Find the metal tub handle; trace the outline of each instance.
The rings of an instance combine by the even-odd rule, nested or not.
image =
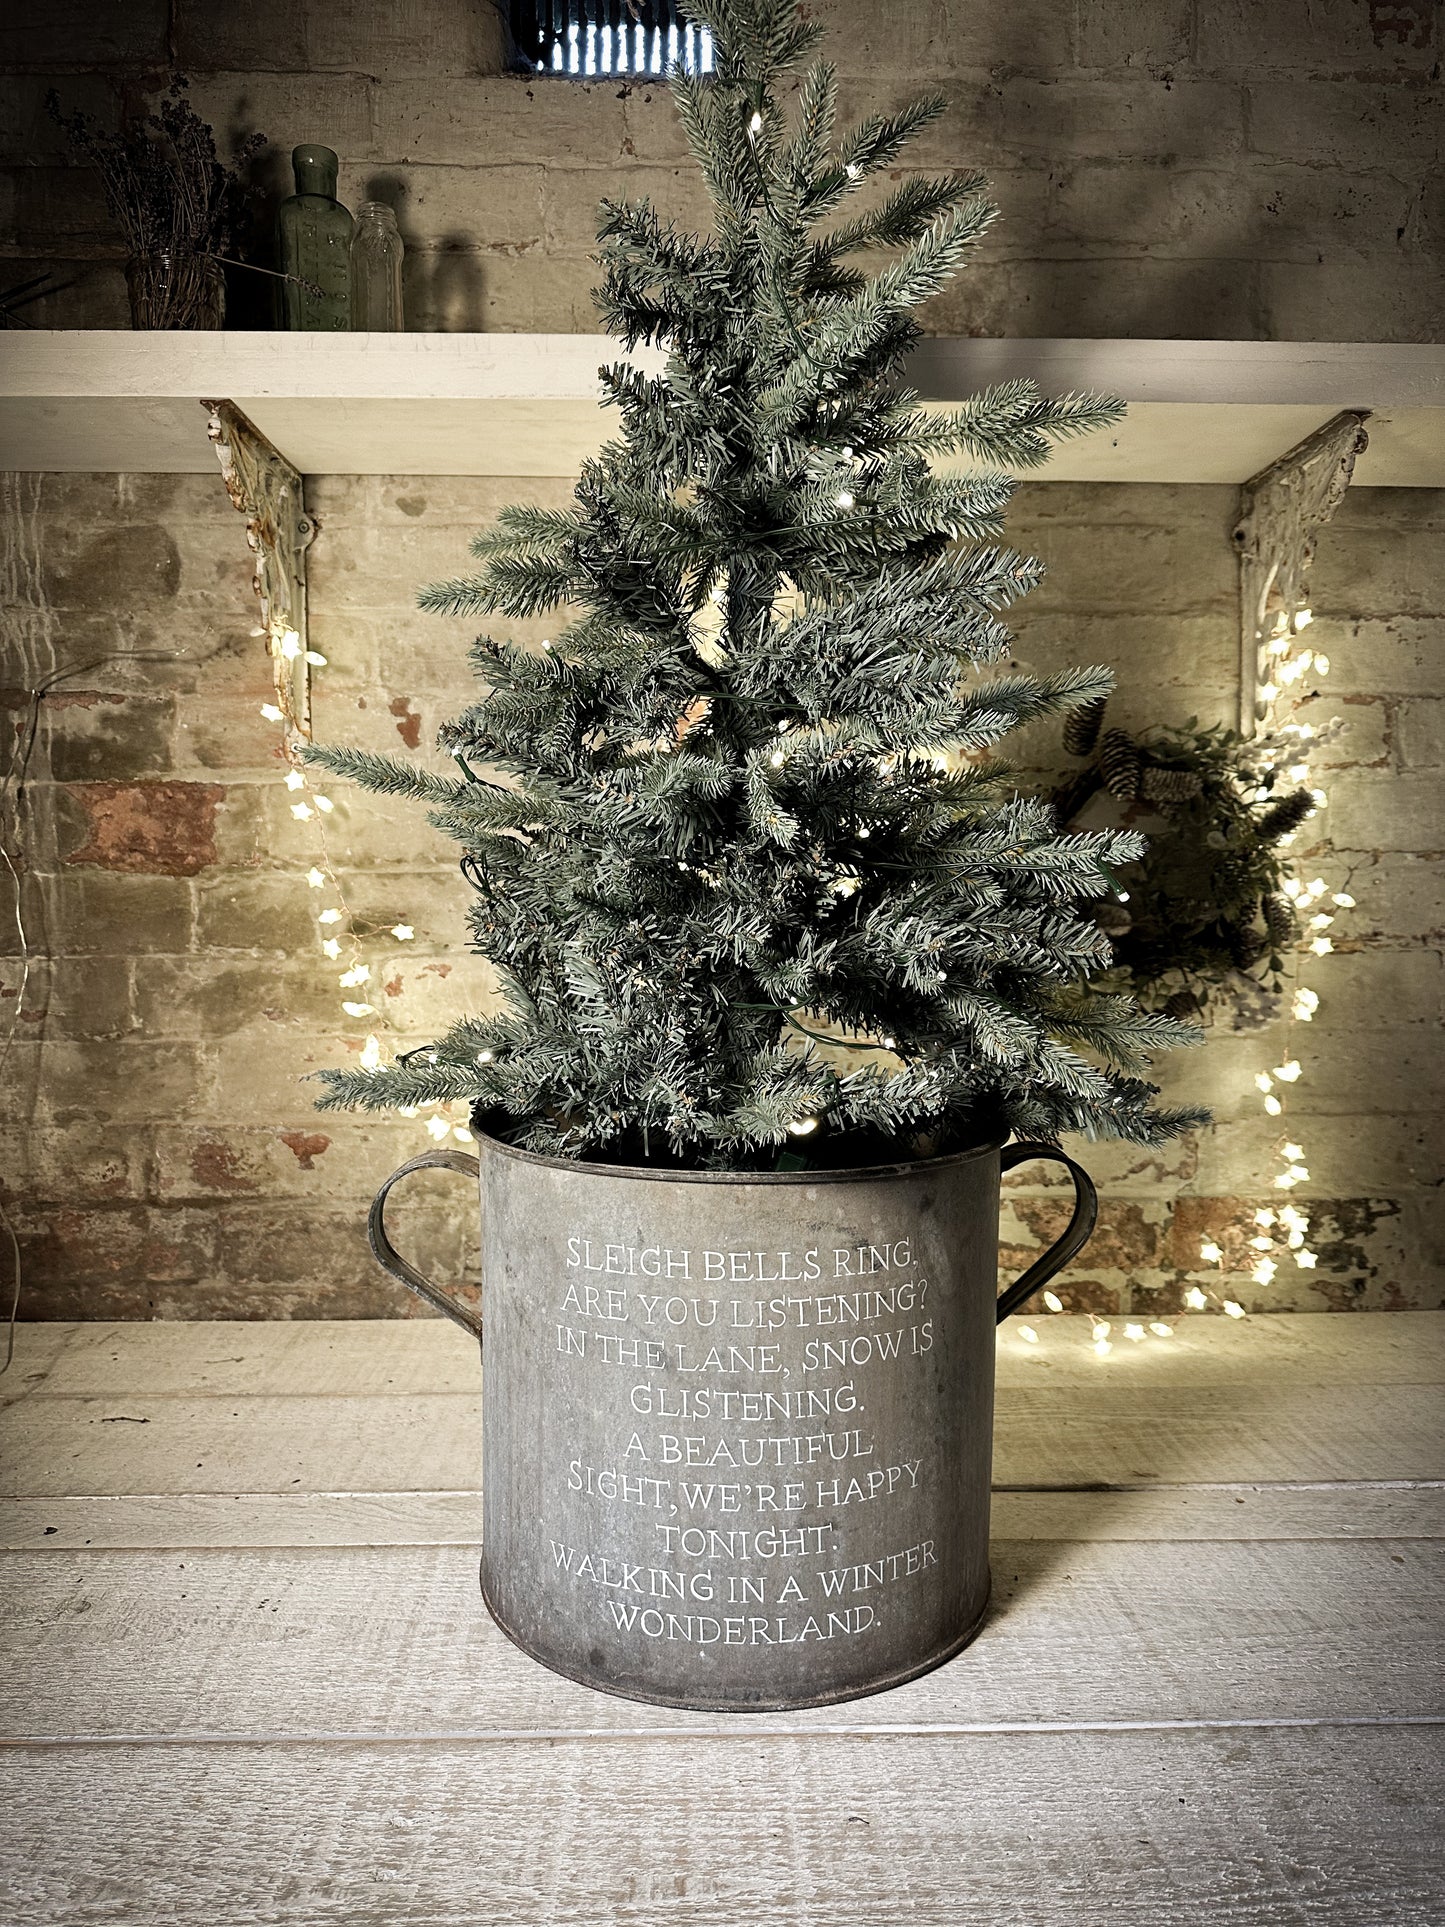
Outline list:
[[[1095,1229],[1098,1209],[1097,1193],[1090,1177],[1080,1166],[1057,1148],[1043,1144],[1027,1142],[1007,1146],[1001,1153],[1001,1172],[1037,1159],[1064,1165],[1073,1180],[1075,1195],[1074,1210],[1067,1228],[1055,1243],[1028,1267],[1024,1274],[997,1298],[997,1319],[1000,1323],[1061,1269],[1084,1247]]]
[[[420,1154],[396,1169],[383,1183],[373,1199],[369,1214],[367,1232],[371,1250],[379,1265],[432,1306],[463,1327],[475,1340],[482,1341],[482,1318],[469,1307],[452,1298],[445,1290],[429,1281],[394,1249],[386,1232],[384,1217],[385,1201],[394,1183],[412,1173],[426,1168],[442,1168],[465,1174],[477,1182],[480,1168],[476,1156],[449,1150],[433,1150]]]

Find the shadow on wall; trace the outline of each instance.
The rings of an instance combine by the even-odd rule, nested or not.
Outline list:
[[[403,276],[404,308],[408,330],[435,332],[479,332],[485,328],[485,276],[477,235],[455,228],[421,242],[409,213],[410,187],[404,174],[385,170],[366,178],[363,197],[392,206],[405,248]]]

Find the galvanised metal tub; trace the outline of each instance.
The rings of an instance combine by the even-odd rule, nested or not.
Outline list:
[[[555,1671],[607,1692],[670,1706],[727,1711],[777,1710],[855,1698],[900,1683],[949,1659],[975,1635],[987,1607],[995,1326],[1078,1252],[1093,1230],[1097,1202],[1088,1175],[1054,1147],[989,1144],[933,1160],[854,1170],[747,1175],[616,1167],[538,1156],[483,1137],[479,1157],[435,1150],[405,1163],[378,1192],[369,1220],[372,1250],[387,1270],[483,1341],[484,1601],[500,1627],[522,1649]],[[397,1255],[384,1230],[384,1199],[399,1177],[434,1165],[481,1177],[483,1321]],[[1064,1164],[1076,1187],[1073,1217],[1063,1236],[1012,1287],[997,1295],[1000,1172],[1038,1158]]]

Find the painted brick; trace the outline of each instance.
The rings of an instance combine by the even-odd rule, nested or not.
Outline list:
[[[1255,153],[1283,160],[1351,169],[1364,164],[1402,172],[1441,159],[1445,100],[1437,89],[1424,86],[1387,87],[1297,79],[1285,88],[1277,85],[1248,90],[1248,145]]]
[[[142,1200],[146,1192],[148,1145],[145,1133],[130,1125],[122,1130],[100,1123],[73,1121],[62,1130],[39,1123],[0,1128],[0,1193],[12,1204],[23,1201],[28,1211],[50,1206]]]
[[[1367,1194],[1387,1197],[1438,1186],[1445,1178],[1438,1126],[1424,1114],[1393,1115],[1381,1113],[1370,1116],[1367,1129],[1349,1119],[1314,1122],[1305,1141],[1311,1180],[1295,1194],[1300,1205],[1310,1198]],[[1198,1176],[1191,1188],[1200,1195],[1250,1193],[1260,1186],[1260,1173],[1275,1170],[1280,1133],[1277,1123],[1260,1114],[1202,1134]]]
[[[537,246],[543,233],[544,169],[535,165],[501,165],[485,168],[425,165],[383,168],[343,161],[337,195],[352,209],[364,199],[384,200],[393,206],[406,249],[459,252]]]
[[[134,67],[165,64],[168,58],[167,31],[169,10],[165,0],[48,0],[44,7],[6,9],[0,21],[0,60],[7,70],[68,71],[72,66],[111,65]]]
[[[1168,70],[1187,62],[1191,49],[1193,14],[1192,0],[1160,0],[1142,9],[1130,0],[1092,0],[1090,5],[1080,11],[1078,33],[1078,61],[1081,68]]]
[[[1100,159],[1115,163],[1126,157],[1164,161],[1195,160],[1215,167],[1244,146],[1244,96],[1236,85],[1209,81],[1149,79],[1142,76],[1127,83],[1061,76],[1044,80],[1013,76],[997,84],[987,139],[992,150],[1011,161],[1052,168],[1075,159]],[[971,118],[965,96],[939,125],[945,129],[961,117],[965,131]]]
[[[18,1005],[19,971],[11,962],[0,979],[0,1034],[8,1034],[13,1017],[17,1038],[76,1040],[125,1037],[136,1027],[131,1004],[130,968],[114,959],[42,956],[33,960],[23,996]]]
[[[968,334],[1014,338],[1164,337],[1247,339],[1261,334],[1257,267],[1249,260],[1233,258],[1222,271],[1220,262],[1151,258],[1143,251],[1148,239],[1138,237],[1120,248],[1090,248],[1084,258],[1040,258],[1044,251],[1035,244],[1030,258],[996,262],[967,270],[921,310],[922,325],[932,334]],[[1302,317],[1297,338],[1332,338],[1328,332],[1310,334],[1310,323]],[[1342,324],[1333,338],[1356,338]]]
[[[1381,171],[1330,172],[1272,164],[1254,166],[1244,193],[1238,175],[1216,164],[1206,169],[1136,161],[1080,163],[1063,175],[1049,204],[1043,239],[1106,247],[1134,246],[1147,233],[1152,251],[1230,260],[1256,258],[1275,261],[1362,260],[1378,252],[1381,234],[1409,230],[1418,191],[1414,184]]]
[[[545,234],[549,249],[588,256],[595,247],[599,217],[598,202],[611,185],[600,181],[591,170],[552,166],[545,173]],[[696,168],[689,163],[670,168],[638,165],[630,167],[614,191],[633,199],[647,198],[661,216],[688,231],[711,225],[710,206]]]
[[[1439,616],[1445,613],[1445,543],[1382,543],[1377,529],[1344,524],[1331,529],[1329,541],[1323,545],[1311,581],[1316,613],[1349,614],[1356,619],[1377,614],[1389,616]]]
[[[377,155],[408,165],[448,165],[489,171],[500,164],[537,163],[550,166],[561,156],[577,167],[625,169],[638,158],[630,137],[630,110],[636,97],[632,88],[621,80],[609,83],[559,82],[549,77],[506,74],[416,81],[390,78],[375,95]],[[669,97],[659,93],[657,104],[670,124],[677,122]],[[640,117],[645,122],[655,117],[644,109]],[[484,176],[477,187],[485,194]]]
[[[1370,851],[1387,845],[1397,851],[1439,852],[1445,845],[1445,778],[1434,772],[1381,773],[1348,771],[1330,780],[1327,828],[1336,847],[1344,851]]]
[[[856,0],[822,0],[809,11],[828,30],[827,54],[841,73],[905,80],[915,92],[935,77],[988,72],[1051,72],[1074,64],[1072,9],[1044,0],[920,0],[906,8],[881,9]]]
[[[1445,646],[1445,623],[1437,618],[1384,616],[1353,619],[1340,613],[1347,593],[1340,582],[1326,588],[1321,579],[1324,571],[1317,566],[1315,573],[1317,602],[1329,595],[1334,610],[1321,606],[1309,633],[1314,647],[1325,652],[1331,666],[1318,707],[1329,712],[1332,699],[1363,695],[1427,696],[1437,689],[1441,651]],[[1387,603],[1397,600],[1393,588],[1379,586],[1383,566],[1374,570],[1375,586],[1362,585],[1361,596]],[[1367,555],[1372,544],[1362,537],[1353,546]]]
[[[1351,915],[1351,929],[1366,939],[1387,943],[1445,939],[1445,861],[1438,855],[1385,851],[1360,858],[1351,882],[1351,891],[1359,898],[1360,908]]]
[[[197,922],[198,940],[203,949],[211,951],[237,950],[278,955],[313,954],[315,939],[304,874],[292,876],[232,876],[199,884]]]
[[[216,1234],[211,1213],[158,1210],[133,1206],[73,1207],[48,1213],[41,1221],[22,1220],[19,1227],[22,1258],[21,1317],[147,1318],[167,1315],[161,1309],[162,1295],[195,1283],[208,1268]]]
[[[1359,0],[1273,0],[1265,7],[1252,0],[1213,0],[1198,11],[1196,58],[1198,65],[1210,72],[1237,72],[1250,78],[1262,71],[1276,72],[1292,84],[1298,76],[1376,76],[1387,79],[1428,74],[1438,58],[1437,13],[1433,0],[1380,0],[1375,4],[1359,4]]]
[[[200,1057],[193,1046],[138,1036],[119,1040],[49,1041],[39,1045],[15,1044],[17,1057],[23,1052],[35,1060],[28,1074],[38,1093],[40,1112],[47,1121],[62,1125],[76,1120],[92,1126],[109,1122],[127,1123],[183,1110],[192,1105],[201,1089]],[[18,1064],[17,1075],[27,1075]]]
[[[1403,768],[1414,770],[1438,769],[1445,765],[1445,701],[1438,697],[1405,701],[1399,707],[1397,724],[1399,753]]]
[[[448,76],[499,71],[504,59],[504,35],[498,10],[467,0],[303,0],[307,64],[318,69],[339,69],[387,77]]]
[[[33,886],[26,893],[27,921],[31,929],[44,928],[53,954],[107,955],[125,958],[139,954],[186,952],[190,948],[192,924],[190,886],[183,880],[160,876],[77,871],[26,880]],[[14,954],[15,937],[8,919],[0,919],[0,950]]]

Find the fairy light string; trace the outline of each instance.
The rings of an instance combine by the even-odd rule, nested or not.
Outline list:
[[[1291,1102],[1308,1075],[1297,1028],[1313,1022],[1321,1006],[1321,995],[1306,979],[1311,960],[1331,954],[1339,913],[1357,907],[1346,877],[1333,889],[1322,874],[1305,879],[1294,873],[1282,883],[1302,931],[1293,948],[1293,983],[1284,1006],[1282,1048],[1252,1078],[1264,1114],[1281,1125],[1272,1147],[1271,1189],[1279,1196],[1253,1210],[1245,1266],[1234,1265],[1217,1238],[1202,1240],[1199,1257],[1220,1277],[1217,1290],[1192,1286],[1185,1296],[1188,1308],[1202,1310],[1213,1300],[1231,1317],[1244,1318],[1246,1309],[1224,1289],[1230,1270],[1245,1270],[1253,1285],[1268,1290],[1285,1264],[1305,1273],[1315,1270],[1319,1255],[1310,1242],[1312,1219],[1294,1200],[1295,1189],[1311,1181],[1307,1149],[1297,1122],[1287,1121]],[[1257,635],[1270,670],[1258,690],[1260,721],[1257,743],[1257,801],[1268,797],[1279,774],[1310,791],[1314,806],[1309,823],[1328,807],[1328,794],[1319,784],[1311,761],[1342,727],[1338,717],[1319,728],[1300,720],[1300,709],[1331,671],[1329,657],[1303,640],[1314,618],[1310,607],[1286,604],[1270,613]],[[1302,833],[1299,829],[1280,839],[1280,848],[1293,844]],[[1317,836],[1313,850],[1329,847],[1328,840]]]
[[[286,766],[284,781],[294,822],[310,826],[314,857],[304,875],[309,890],[316,893],[317,905],[313,915],[321,967],[328,975],[334,971],[341,1011],[349,1027],[364,1018],[371,1022],[358,1051],[361,1068],[374,1071],[384,1063],[382,1034],[395,1028],[384,1008],[373,1002],[373,982],[380,960],[363,954],[354,917],[330,847],[326,828],[335,808],[334,801],[314,784],[297,751],[310,737],[309,721],[298,716],[291,692],[295,685],[293,666],[302,653],[310,670],[326,668],[328,659],[319,652],[303,648],[296,630],[277,622],[263,628],[275,669],[276,700],[260,704],[260,714],[269,722],[281,725],[281,754]],[[454,1120],[450,1103],[400,1107],[402,1115],[413,1120],[428,1112],[424,1128],[431,1141],[473,1142],[472,1132]],[[390,927],[390,936],[398,945],[415,942],[414,927],[400,922]]]

